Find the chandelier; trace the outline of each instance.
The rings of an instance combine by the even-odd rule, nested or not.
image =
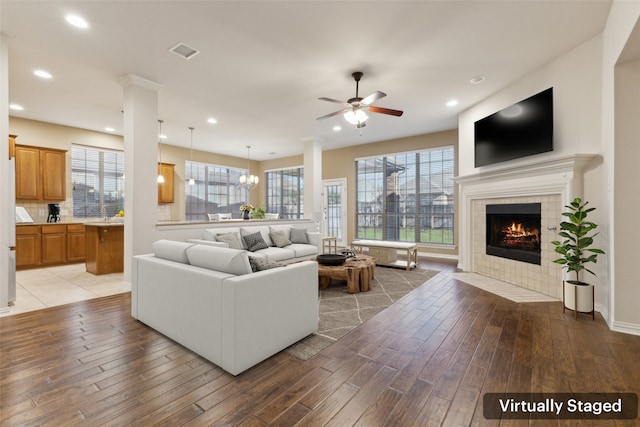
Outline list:
[[[247,173],[240,176],[239,179],[239,185],[243,188],[247,189],[248,191],[258,185],[259,177],[251,174],[250,173],[250,150],[251,146],[247,146],[248,155],[247,156],[247,162],[248,164],[247,169]]]

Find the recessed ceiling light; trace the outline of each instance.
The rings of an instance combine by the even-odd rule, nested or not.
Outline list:
[[[450,107],[454,107],[454,106],[458,105],[458,101],[454,99],[450,100],[446,103],[446,106]]]
[[[473,84],[479,84],[485,81],[487,77],[480,75],[477,76],[474,76],[474,77],[470,79],[470,83]]]
[[[110,132],[115,132],[115,129],[111,127],[105,127],[105,131]]]
[[[209,118],[208,117],[207,122],[211,124],[216,124],[217,122],[218,121],[214,118]]]
[[[44,70],[38,69],[40,70],[35,70],[34,73],[37,76],[41,78],[47,79],[51,79],[53,76],[48,72]]]
[[[84,19],[79,16],[75,15],[67,15],[65,18],[68,23],[76,27],[80,28],[85,29],[89,27],[88,23]]]
[[[23,111],[24,109],[24,107],[18,104],[10,104],[9,107],[10,109],[18,111]]]
[[[341,131],[342,128],[340,128],[342,127],[337,125],[333,127],[333,130],[337,132],[340,131]]]

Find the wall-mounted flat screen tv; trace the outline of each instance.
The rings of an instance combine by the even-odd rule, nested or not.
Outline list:
[[[553,151],[553,88],[550,88],[475,122],[474,126],[475,134],[475,167],[479,167],[541,153]]]

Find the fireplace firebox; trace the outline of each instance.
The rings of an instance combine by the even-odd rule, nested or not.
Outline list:
[[[486,254],[515,260],[540,265],[541,263],[541,203],[528,203],[526,204],[499,204],[486,206]]]

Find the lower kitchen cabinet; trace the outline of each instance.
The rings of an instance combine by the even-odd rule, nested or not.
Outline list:
[[[16,225],[16,270],[24,269],[83,262],[85,258],[85,229],[84,224],[68,224],[53,223],[49,224],[29,225]]]

